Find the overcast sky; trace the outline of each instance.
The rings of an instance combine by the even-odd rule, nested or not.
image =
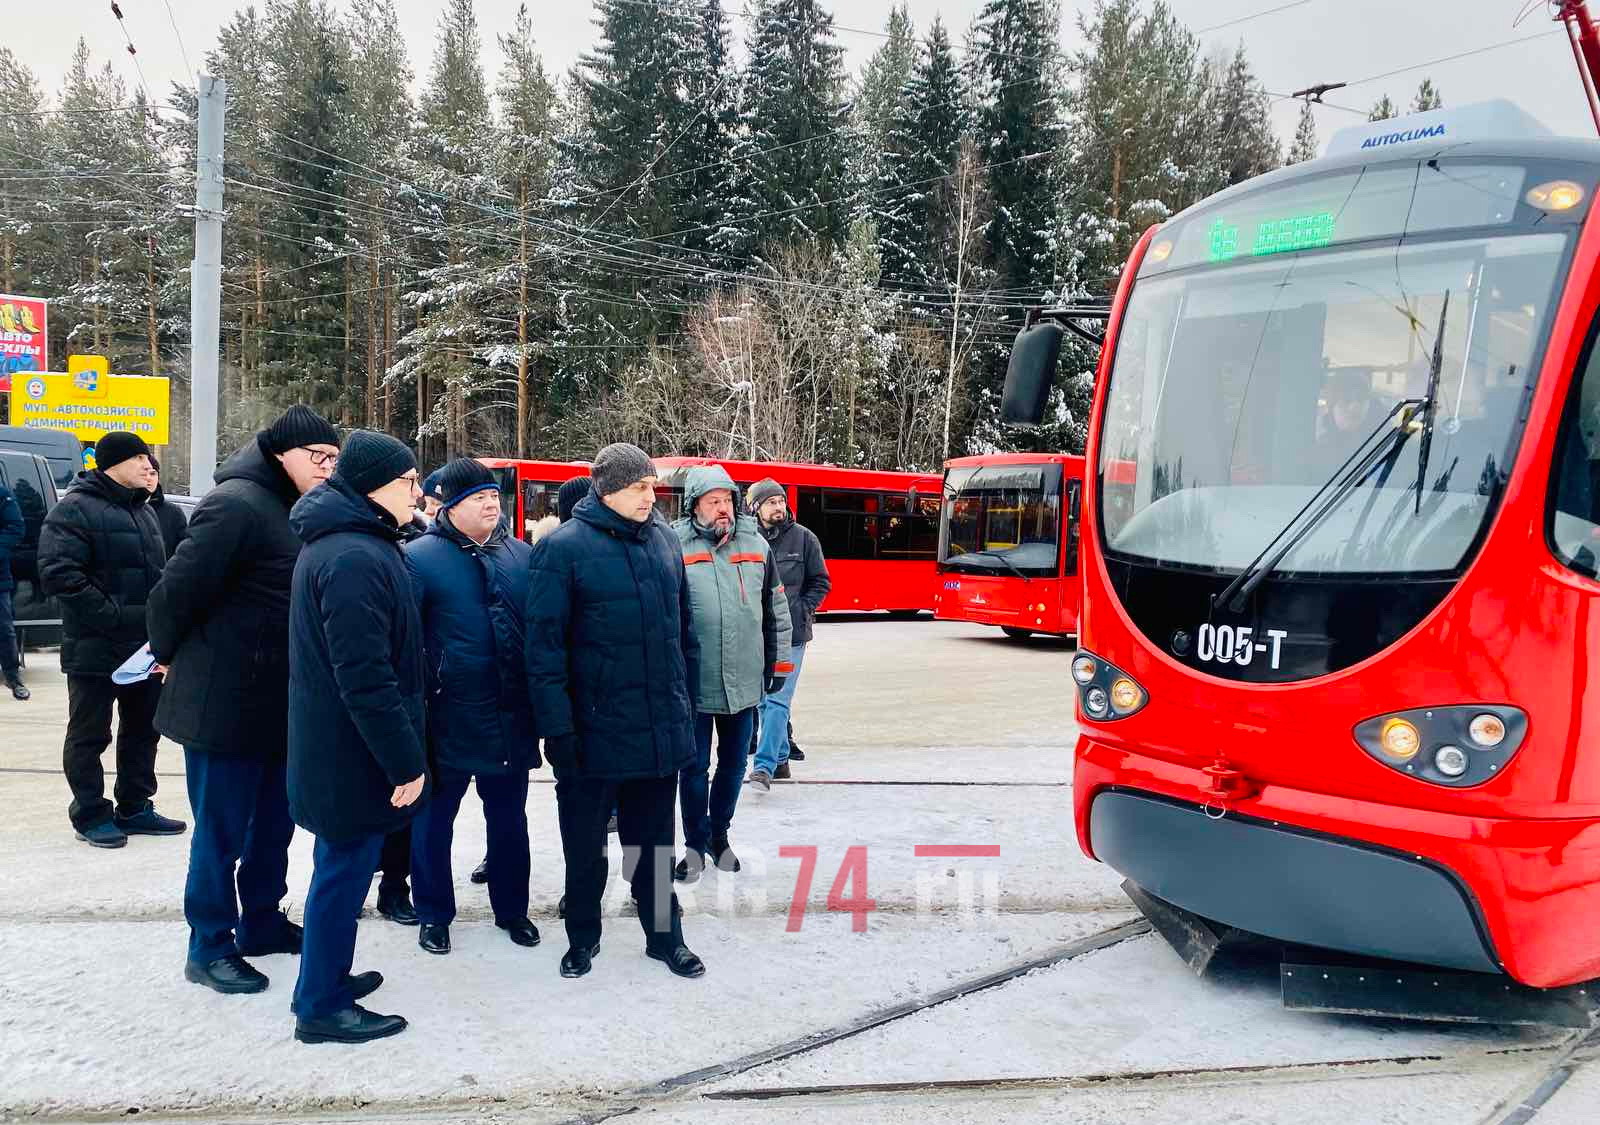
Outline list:
[[[1405,107],[1422,76],[1431,74],[1449,105],[1501,96],[1514,101],[1559,134],[1595,135],[1569,47],[1537,2],[1521,26],[1512,26],[1528,0],[1168,0],[1170,6],[1211,49],[1243,42],[1267,90],[1282,95],[1317,82],[1348,81],[1352,88],[1328,95],[1328,102],[1364,111],[1386,91]],[[4,22],[0,38],[36,72],[48,92],[57,92],[76,40],[81,34],[98,60],[110,59],[131,85],[138,81],[123,33],[105,0],[57,0],[55,4],[31,5]],[[119,0],[149,86],[162,101],[170,83],[188,74],[179,40],[196,68],[236,5],[230,0]],[[552,73],[568,69],[593,39],[592,6],[584,0],[529,0],[547,66]],[[881,42],[880,33],[892,0],[842,0],[831,5],[854,71]],[[440,0],[397,0],[414,70],[426,74]],[[487,68],[491,81],[501,62],[495,36],[509,29],[519,0],[477,0]],[[919,30],[939,14],[959,37],[983,0],[909,0]],[[1324,144],[1335,129],[1363,118],[1330,105],[1319,109],[1319,137]],[[1069,48],[1079,44],[1075,14],[1092,6],[1092,0],[1063,0],[1063,41]],[[1374,76],[1512,40],[1530,40],[1370,82]],[[1285,141],[1293,132],[1298,106],[1286,99],[1275,103],[1275,122]],[[742,11],[742,0],[723,0],[729,11]],[[735,15],[731,24],[742,37],[745,21]]]

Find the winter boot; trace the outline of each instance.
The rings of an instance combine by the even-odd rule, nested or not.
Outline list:
[[[753,789],[761,793],[770,793],[771,787],[772,775],[760,768],[751,773],[748,780]]]
[[[784,761],[777,764],[772,776],[774,780],[789,780],[791,777],[790,769],[788,761]]]
[[[26,701],[31,698],[31,693],[22,681],[20,671],[15,671],[5,674],[5,683],[17,701]]]
[[[727,835],[713,837],[711,844],[711,854],[718,869],[725,872],[736,873],[740,871],[741,867],[738,857],[732,850]]]

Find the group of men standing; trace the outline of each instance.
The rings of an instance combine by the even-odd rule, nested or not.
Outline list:
[[[762,481],[746,498],[759,516],[743,516],[734,482],[717,466],[690,472],[683,519],[670,526],[655,512],[656,467],[638,447],[614,443],[596,454],[587,484],[563,488],[562,523],[531,546],[508,533],[494,477],[477,460],[457,459],[429,478],[430,521],[415,511],[423,490],[412,451],[388,435],[357,430],[345,440],[311,409],[297,405],[231,456],[194,512],[183,538],[170,550],[148,505],[149,452],[134,435],[106,435],[100,461],[48,516],[39,554],[45,590],[62,598],[71,718],[65,752],[75,830],[91,844],[119,847],[129,833],[181,833],[186,826],[154,812],[156,729],[183,745],[194,824],[184,910],[191,929],[185,977],[224,993],[261,992],[269,981],[247,958],[285,952],[302,956],[293,1002],[297,1040],[357,1042],[399,1033],[407,1022],[360,1006],[383,976],[353,971],[357,918],[386,850],[406,849],[415,897],[421,949],[448,954],[456,905],[449,857],[455,817],[470,785],[476,786],[489,831],[485,872],[496,925],[521,947],[541,941],[529,911],[528,771],[547,759],[554,773],[565,869],[563,977],[583,977],[599,952],[608,824],[614,814],[648,955],[686,978],[706,969],[685,943],[673,881],[697,878],[706,859],[738,871],[728,836],[759,711],[762,731],[752,785],[764,790],[786,756],[794,676],[828,578],[814,536],[786,518],[781,487]],[[302,929],[285,915],[288,846],[296,824],[316,837]],[[115,807],[99,792],[113,701],[121,708]],[[109,675],[148,639],[157,678],[118,684]],[[680,800],[687,852],[673,864],[674,795]]]

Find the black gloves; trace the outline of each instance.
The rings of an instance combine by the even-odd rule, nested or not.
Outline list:
[[[576,734],[568,734],[545,739],[543,743],[544,756],[554,770],[572,770],[578,767],[578,743]]]
[[[772,675],[767,677],[765,688],[766,694],[773,694],[781,690],[787,679],[787,675]]]

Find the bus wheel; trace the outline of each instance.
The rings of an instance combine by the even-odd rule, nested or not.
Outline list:
[[[1015,640],[1024,640],[1030,638],[1033,634],[1032,630],[1022,628],[1007,626],[1001,626],[1002,632],[1008,637]]]

